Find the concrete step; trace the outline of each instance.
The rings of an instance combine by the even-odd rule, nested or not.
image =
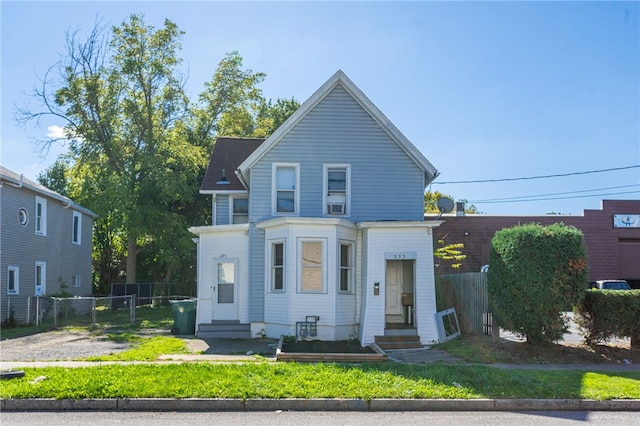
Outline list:
[[[197,336],[204,339],[209,338],[251,338],[250,328],[250,324],[242,324],[238,321],[215,321],[211,323],[204,323],[198,324]]]
[[[420,337],[416,335],[393,335],[391,336],[385,335],[383,336],[375,336],[375,343],[382,349],[402,349],[417,348],[421,348]]]

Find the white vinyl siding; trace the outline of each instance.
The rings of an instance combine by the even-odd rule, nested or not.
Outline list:
[[[8,266],[7,273],[7,295],[15,295],[19,294],[19,267],[15,266]]]
[[[35,196],[35,233],[38,235],[47,236],[47,200],[44,198]]]
[[[274,215],[296,215],[299,211],[299,176],[299,166],[296,164],[282,164],[274,163],[272,169],[272,186],[273,190],[272,197],[272,209]]]
[[[73,211],[72,220],[72,243],[75,244],[80,245],[82,236],[82,213],[75,211]]]

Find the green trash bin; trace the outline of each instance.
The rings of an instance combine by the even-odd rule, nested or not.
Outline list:
[[[176,300],[170,301],[174,318],[174,323],[170,333],[177,335],[195,335],[196,303],[196,299],[187,299],[185,300]]]

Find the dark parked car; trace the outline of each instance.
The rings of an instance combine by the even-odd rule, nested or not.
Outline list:
[[[600,280],[596,282],[596,288],[603,290],[629,290],[631,289],[629,285],[626,281],[622,280]]]

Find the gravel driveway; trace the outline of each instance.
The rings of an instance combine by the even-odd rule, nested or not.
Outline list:
[[[28,336],[4,340],[0,341],[0,361],[38,361],[69,360],[104,355],[124,351],[130,347],[129,343],[112,341],[103,336],[95,336],[83,331],[53,331]]]

